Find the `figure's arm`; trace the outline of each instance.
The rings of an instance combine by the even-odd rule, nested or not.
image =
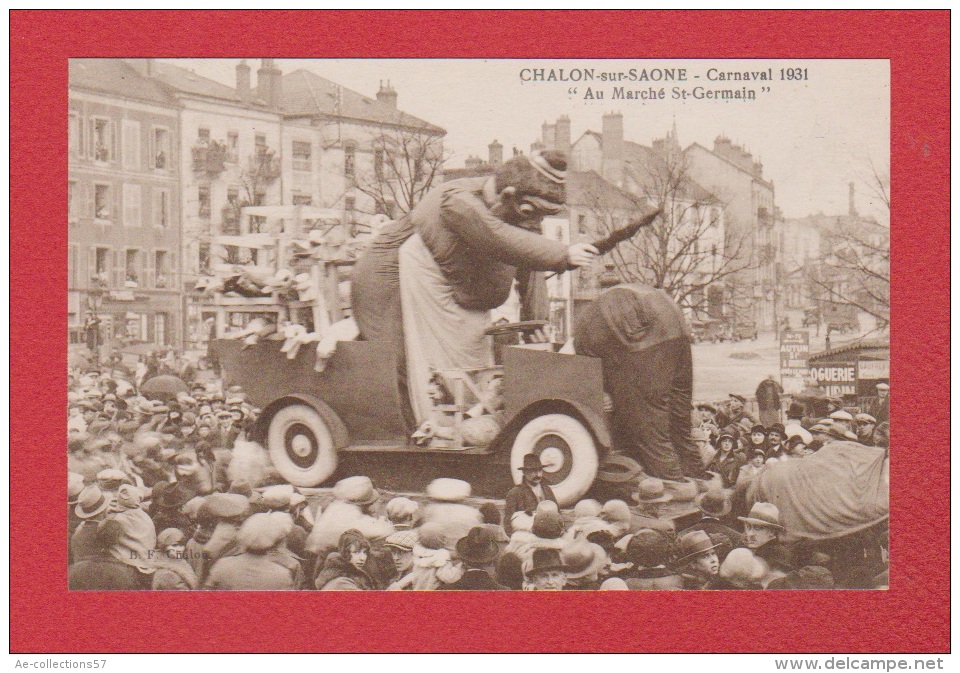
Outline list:
[[[536,270],[566,271],[569,267],[568,247],[563,244],[536,233],[508,224],[493,215],[481,199],[470,193],[456,191],[444,195],[441,207],[442,224],[455,232],[472,247],[512,266],[524,266]]]

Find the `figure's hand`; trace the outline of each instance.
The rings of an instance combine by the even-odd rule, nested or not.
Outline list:
[[[579,267],[589,265],[600,253],[594,245],[587,243],[578,243],[571,245],[568,249],[568,257],[570,265],[574,267]]]

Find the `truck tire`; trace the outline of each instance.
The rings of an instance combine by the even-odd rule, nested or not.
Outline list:
[[[589,490],[597,475],[599,467],[599,459],[596,444],[590,431],[576,418],[559,412],[535,417],[525,424],[517,434],[512,447],[510,465],[514,482],[519,484],[522,478],[521,468],[525,454],[537,454],[545,465],[544,480],[552,489],[560,507],[571,507]]]
[[[337,465],[337,452],[330,429],[316,410],[305,404],[292,404],[278,409],[270,419],[267,431],[267,447],[271,460],[283,478],[295,486],[308,487],[317,486],[333,474]]]

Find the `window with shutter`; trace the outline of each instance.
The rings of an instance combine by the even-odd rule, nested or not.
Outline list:
[[[79,156],[80,152],[80,144],[81,140],[79,131],[80,127],[80,119],[78,114],[71,112],[69,115],[68,138],[68,144],[70,156],[73,157]]]
[[[68,181],[68,223],[76,223],[77,217],[78,185],[76,181]]]
[[[110,184],[94,184],[93,215],[94,218],[100,220],[112,220],[113,206]]]
[[[68,281],[70,289],[77,287],[78,275],[78,263],[79,259],[78,254],[78,247],[75,245],[69,245],[68,272]]]
[[[122,159],[123,167],[127,169],[139,170],[141,167],[141,149],[140,122],[129,120],[122,120]]]
[[[124,258],[122,252],[119,250],[113,250],[113,257],[114,262],[113,271],[113,277],[111,285],[113,287],[123,287],[125,274]]]
[[[93,287],[97,285],[98,265],[100,258],[99,248],[95,247],[88,248],[87,266],[88,270],[88,276],[84,285],[89,287]]]
[[[155,226],[166,227],[170,224],[170,195],[168,190],[163,189],[159,189],[154,192],[154,198],[153,221]]]
[[[292,145],[293,167],[295,171],[309,172],[312,171],[311,146],[311,142],[293,141]]]
[[[132,289],[140,287],[143,280],[141,264],[141,254],[139,250],[135,249],[127,249],[125,254],[124,277],[123,287]]]
[[[141,217],[142,201],[141,186],[137,184],[125,183],[123,186],[123,224],[126,226],[141,226]]]
[[[109,119],[101,118],[95,118],[91,120],[91,154],[95,161],[104,163],[111,161],[115,156],[114,124]]]

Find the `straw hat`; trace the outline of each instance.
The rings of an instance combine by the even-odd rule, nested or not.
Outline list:
[[[643,504],[651,504],[667,502],[673,499],[672,495],[666,491],[666,487],[662,479],[651,477],[647,477],[639,482],[637,491],[632,497],[635,502]]]
[[[757,526],[763,526],[772,528],[783,531],[785,529],[780,525],[779,510],[776,505],[771,503],[759,502],[755,502],[747,517],[738,517],[739,520]]]

